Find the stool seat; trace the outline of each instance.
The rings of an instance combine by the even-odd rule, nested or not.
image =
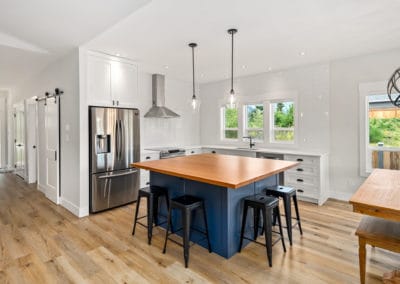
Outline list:
[[[272,193],[274,196],[278,196],[283,197],[284,195],[288,195],[292,196],[296,194],[296,190],[294,188],[280,185],[275,186],[269,187],[265,189],[265,192],[270,193]]]
[[[268,207],[276,207],[279,202],[279,200],[278,199],[274,197],[268,196],[261,194],[257,194],[255,195],[249,196],[244,199],[246,201],[250,204],[251,204],[258,207],[262,206],[263,207],[267,206]]]
[[[158,218],[158,211],[159,199],[163,197],[165,198],[167,209],[169,209],[169,201],[168,192],[166,188],[158,186],[153,185],[143,188],[139,190],[135,213],[133,229],[132,230],[132,235],[134,235],[137,223],[143,226],[147,227],[148,235],[148,244],[151,244],[153,223],[157,226],[159,225]],[[138,216],[141,198],[147,198],[147,214],[140,217]],[[145,225],[137,220],[144,218],[147,217],[147,224]]]
[[[188,195],[184,195],[179,197],[171,199],[171,203],[173,202],[174,204],[178,206],[182,206],[186,208],[193,208],[198,207],[202,205],[203,199],[194,196]]]
[[[192,212],[200,208],[203,212],[203,218],[205,227],[204,231],[193,228],[192,229],[204,234],[207,240],[208,248],[209,252],[212,253],[208,232],[208,227],[207,220],[206,211],[203,199],[194,196],[188,195],[184,195],[170,200],[170,207],[168,213],[167,229],[166,232],[163,253],[165,253],[168,239],[170,234],[174,234],[178,231],[183,230],[183,241],[184,255],[185,267],[188,268],[189,256],[189,247],[191,226]],[[182,228],[175,231],[173,231],[172,226],[172,212],[174,209],[181,210]],[[171,229],[171,233],[169,233],[170,227]]]
[[[292,247],[292,228],[298,224],[301,236],[303,234],[301,224],[298,206],[296,192],[294,188],[286,186],[278,185],[276,186],[271,186],[263,190],[264,194],[275,197],[284,199],[283,200],[285,213],[286,225],[289,241],[289,242]],[[294,224],[292,224],[292,217],[291,200],[293,199],[296,215],[297,222]],[[274,217],[274,225],[275,223],[275,216]]]

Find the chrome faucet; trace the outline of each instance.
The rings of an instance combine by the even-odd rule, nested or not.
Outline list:
[[[251,147],[255,146],[255,143],[253,141],[253,137],[249,136],[246,136],[242,138],[248,138],[249,140],[249,146],[251,150],[253,148]]]

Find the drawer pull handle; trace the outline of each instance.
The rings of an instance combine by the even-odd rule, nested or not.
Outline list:
[[[150,156],[146,156],[146,160],[148,160],[152,158]]]
[[[304,180],[302,179],[297,179],[297,182],[304,182]]]
[[[196,152],[192,151],[191,150],[191,154],[194,154]]]
[[[151,182],[146,182],[146,185],[149,185],[150,183]]]
[[[303,162],[303,159],[299,158],[296,160],[299,162]]]
[[[297,171],[301,172],[304,171],[302,168],[298,168]]]
[[[215,151],[210,152],[214,154],[217,152]]]
[[[304,193],[304,190],[300,189],[297,189],[297,192],[302,193]]]

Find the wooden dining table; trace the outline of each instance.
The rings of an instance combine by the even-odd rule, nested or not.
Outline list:
[[[394,221],[400,222],[400,170],[375,169],[352,197],[350,201],[353,207],[353,211],[363,214],[382,218]]]
[[[366,241],[359,235],[368,234],[372,245],[383,245],[379,247],[391,250],[400,253],[400,170],[375,169],[352,197],[350,201],[353,207],[353,211],[373,217],[364,217],[356,233],[359,237],[360,283],[365,283],[366,263],[365,264],[366,253],[365,249]],[[398,271],[394,271],[388,274],[397,277]]]

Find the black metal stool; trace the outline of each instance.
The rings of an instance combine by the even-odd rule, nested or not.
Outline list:
[[[298,225],[301,235],[303,234],[301,224],[296,194],[296,190],[290,187],[282,186],[276,186],[274,187],[266,188],[264,191],[266,195],[270,195],[279,198],[280,196],[283,200],[285,214],[286,224],[290,245],[292,245],[292,228]],[[297,222],[294,224],[292,224],[291,203],[291,197],[293,200],[296,214],[296,218]]]
[[[151,186],[149,187],[143,188],[139,190],[135,214],[133,227],[132,234],[133,236],[135,234],[136,224],[137,223],[147,228],[148,232],[148,244],[151,244],[153,224],[153,222],[155,226],[166,223],[166,221],[159,223],[158,220],[158,210],[159,198],[164,197],[166,201],[167,208],[169,211],[169,201],[168,192],[165,188],[157,186]],[[138,217],[139,208],[140,206],[140,202],[142,197],[147,198],[147,215],[142,216]],[[147,217],[147,225],[142,223],[137,220]]]
[[[183,230],[183,241],[184,255],[185,267],[188,268],[189,255],[189,251],[190,233],[191,229],[199,232],[205,235],[208,245],[208,249],[210,253],[212,252],[209,238],[207,221],[206,212],[204,204],[204,200],[200,198],[188,195],[184,195],[179,197],[171,199],[170,202],[170,208],[168,214],[168,220],[163,251],[164,254],[166,252],[167,240],[169,239],[169,235],[173,234],[179,231]],[[195,228],[191,228],[191,215],[193,211],[198,209],[202,209],[205,227],[205,231],[202,231]],[[182,221],[182,228],[175,231],[172,230],[172,221],[171,223],[172,212],[175,208],[181,211]],[[182,246],[183,245],[171,239],[170,240]],[[171,233],[169,233],[170,227],[171,229]]]
[[[272,268],[272,246],[280,240],[281,240],[284,251],[286,253],[286,249],[284,241],[279,210],[279,199],[261,194],[257,194],[244,198],[244,206],[240,240],[239,251],[240,252],[242,247],[243,239],[245,239],[264,245],[256,240],[258,234],[259,220],[259,212],[262,211],[263,223],[263,227],[265,231],[265,243],[269,265]],[[254,215],[254,237],[253,239],[245,237],[244,234],[246,224],[247,212],[249,207],[253,209]],[[273,213],[274,211],[278,219],[279,225],[279,232],[273,232],[279,234],[280,238],[273,243],[272,242],[272,223]]]

